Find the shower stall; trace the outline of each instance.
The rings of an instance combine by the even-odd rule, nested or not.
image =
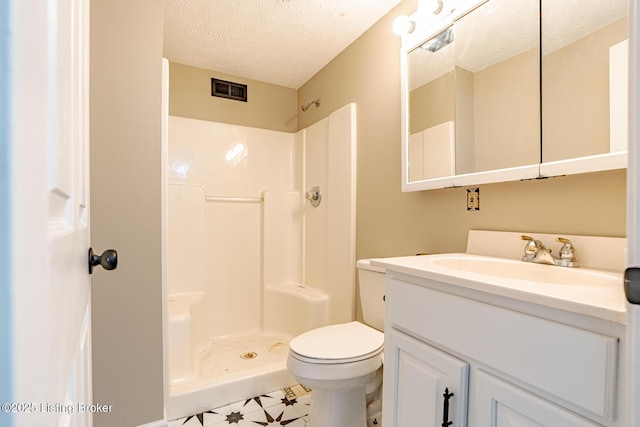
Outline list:
[[[292,337],[312,328],[353,320],[355,284],[355,104],[349,104],[317,123],[294,134],[177,117],[167,117],[168,137],[164,138],[163,183],[163,244],[166,270],[163,281],[165,412],[168,420],[194,414],[297,383],[286,369],[288,343]]]

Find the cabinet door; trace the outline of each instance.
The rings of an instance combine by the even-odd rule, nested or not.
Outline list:
[[[449,421],[451,427],[467,427],[467,408],[469,365],[466,363],[428,345],[390,328],[385,334],[385,353],[383,409],[383,426],[388,427],[440,426]]]
[[[473,390],[472,397],[477,414],[472,425],[487,427],[594,427],[601,425],[587,420],[538,397],[479,370]]]

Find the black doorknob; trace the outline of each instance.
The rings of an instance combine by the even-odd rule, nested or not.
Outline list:
[[[117,266],[117,251],[112,249],[105,250],[101,255],[95,255],[92,248],[89,248],[88,255],[88,262],[89,274],[92,274],[94,267],[100,265],[106,270],[114,270]]]

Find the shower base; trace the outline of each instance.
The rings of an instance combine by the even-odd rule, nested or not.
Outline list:
[[[169,403],[166,409],[167,420],[199,413],[271,391],[289,386],[297,382],[286,368],[286,363],[291,336],[278,335],[252,334],[246,335],[212,339],[200,348],[194,356],[194,369],[198,376],[188,381],[170,385]]]

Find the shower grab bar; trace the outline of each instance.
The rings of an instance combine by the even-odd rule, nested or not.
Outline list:
[[[245,203],[261,203],[264,199],[261,197],[243,197],[221,196],[206,196],[206,202],[222,202]]]

